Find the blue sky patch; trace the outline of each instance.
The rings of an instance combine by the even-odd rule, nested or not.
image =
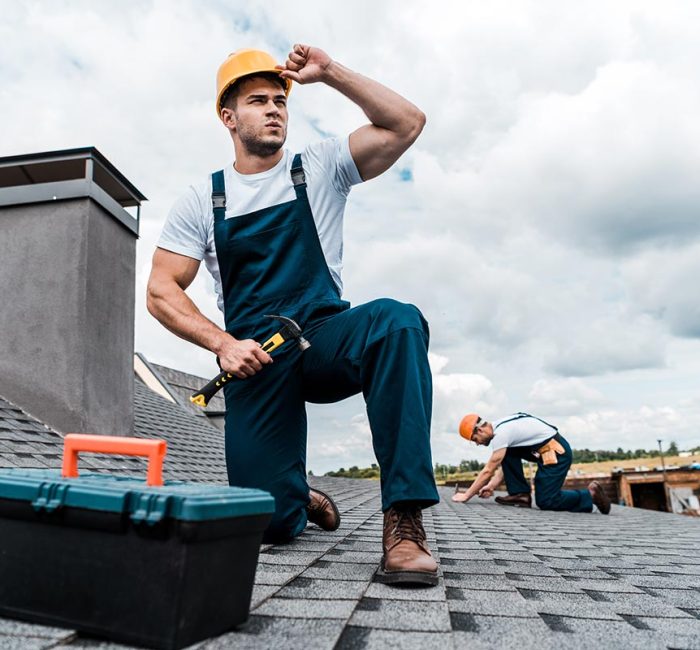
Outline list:
[[[413,177],[412,170],[408,167],[397,169],[397,173],[401,182],[413,182]]]

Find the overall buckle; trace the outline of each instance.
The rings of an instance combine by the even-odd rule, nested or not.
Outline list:
[[[305,184],[305,173],[303,167],[300,167],[291,169],[291,176],[293,184],[295,187],[299,185]]]

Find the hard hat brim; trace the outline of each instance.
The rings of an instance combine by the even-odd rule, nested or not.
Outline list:
[[[233,79],[221,89],[218,95],[216,104],[217,108],[217,114],[220,115],[221,109],[221,101],[226,92],[236,83],[249,77],[264,73],[274,73],[280,75],[281,71],[279,69],[266,67],[254,70]],[[281,78],[285,83],[286,88],[285,91],[285,96],[288,97],[292,87],[292,80],[287,78]]]

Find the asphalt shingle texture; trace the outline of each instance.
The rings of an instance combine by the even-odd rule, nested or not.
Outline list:
[[[134,427],[136,437],[165,439],[168,444],[168,449],[164,466],[164,474],[166,478],[190,481],[229,484],[225,468],[224,432],[209,423],[206,418],[194,414],[182,406],[174,404],[154,393],[138,380],[135,383],[134,410]]]
[[[611,515],[558,513],[502,507],[489,500],[456,505],[450,501],[451,490],[441,489],[442,502],[423,513],[429,542],[440,564],[440,584],[433,589],[395,588],[373,581],[381,555],[382,512],[378,482],[335,478],[310,478],[311,483],[334,496],[343,517],[340,529],[329,534],[312,525],[290,545],[261,547],[249,621],[236,630],[193,646],[198,650],[226,648],[311,648],[345,650],[360,648],[538,648],[665,648],[700,649],[700,519],[614,506]],[[167,478],[226,483],[223,434],[204,419],[156,395],[136,381],[135,402],[135,435],[142,437],[160,437],[168,440]],[[61,436],[8,402],[0,399],[0,467],[60,467]],[[42,649],[55,648],[125,648],[65,630],[0,618],[0,648]],[[141,459],[86,456],[80,463],[87,469],[136,474],[145,470]]]
[[[249,621],[236,630],[193,646],[200,650],[231,648],[311,648],[345,650],[360,648],[509,648],[517,644],[518,650],[593,647],[616,648],[700,648],[700,520],[675,515],[614,507],[611,515],[560,513],[505,508],[489,500],[463,505],[450,502],[450,490],[441,489],[442,503],[424,512],[426,533],[441,566],[440,584],[434,588],[394,588],[372,580],[381,555],[382,514],[378,482],[345,479],[311,478],[312,484],[333,495],[344,518],[338,531],[329,534],[311,525],[290,545],[261,547]],[[0,648],[122,648],[74,632],[0,619]]]
[[[193,405],[190,401],[189,396],[202,388],[211,378],[206,379],[168,367],[149,362],[150,367],[166,382],[171,390],[176,394],[180,404],[198,416],[202,416],[204,412],[201,407]],[[226,410],[225,405],[225,400],[221,391],[212,397],[205,408],[206,411],[223,412]]]
[[[164,474],[165,479],[227,484],[223,432],[201,417],[184,408],[165,399],[150,390],[139,380],[134,381],[134,433],[136,437],[165,439],[168,445]],[[61,468],[63,448],[63,436],[0,396],[0,468]],[[90,471],[117,472],[139,476],[145,475],[147,465],[142,458],[86,454],[80,457],[79,468]]]

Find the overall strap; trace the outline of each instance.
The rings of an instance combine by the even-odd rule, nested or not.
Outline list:
[[[558,433],[558,428],[545,421],[540,418],[524,412],[518,412],[508,419],[501,422],[493,429],[496,429],[503,424],[527,417],[530,417],[539,421],[551,428]]]
[[[300,198],[305,195],[306,181],[300,153],[296,153],[293,159],[291,170],[291,177],[297,197]]]
[[[223,221],[225,217],[226,199],[224,172],[222,169],[212,174],[212,204],[215,222]]]

